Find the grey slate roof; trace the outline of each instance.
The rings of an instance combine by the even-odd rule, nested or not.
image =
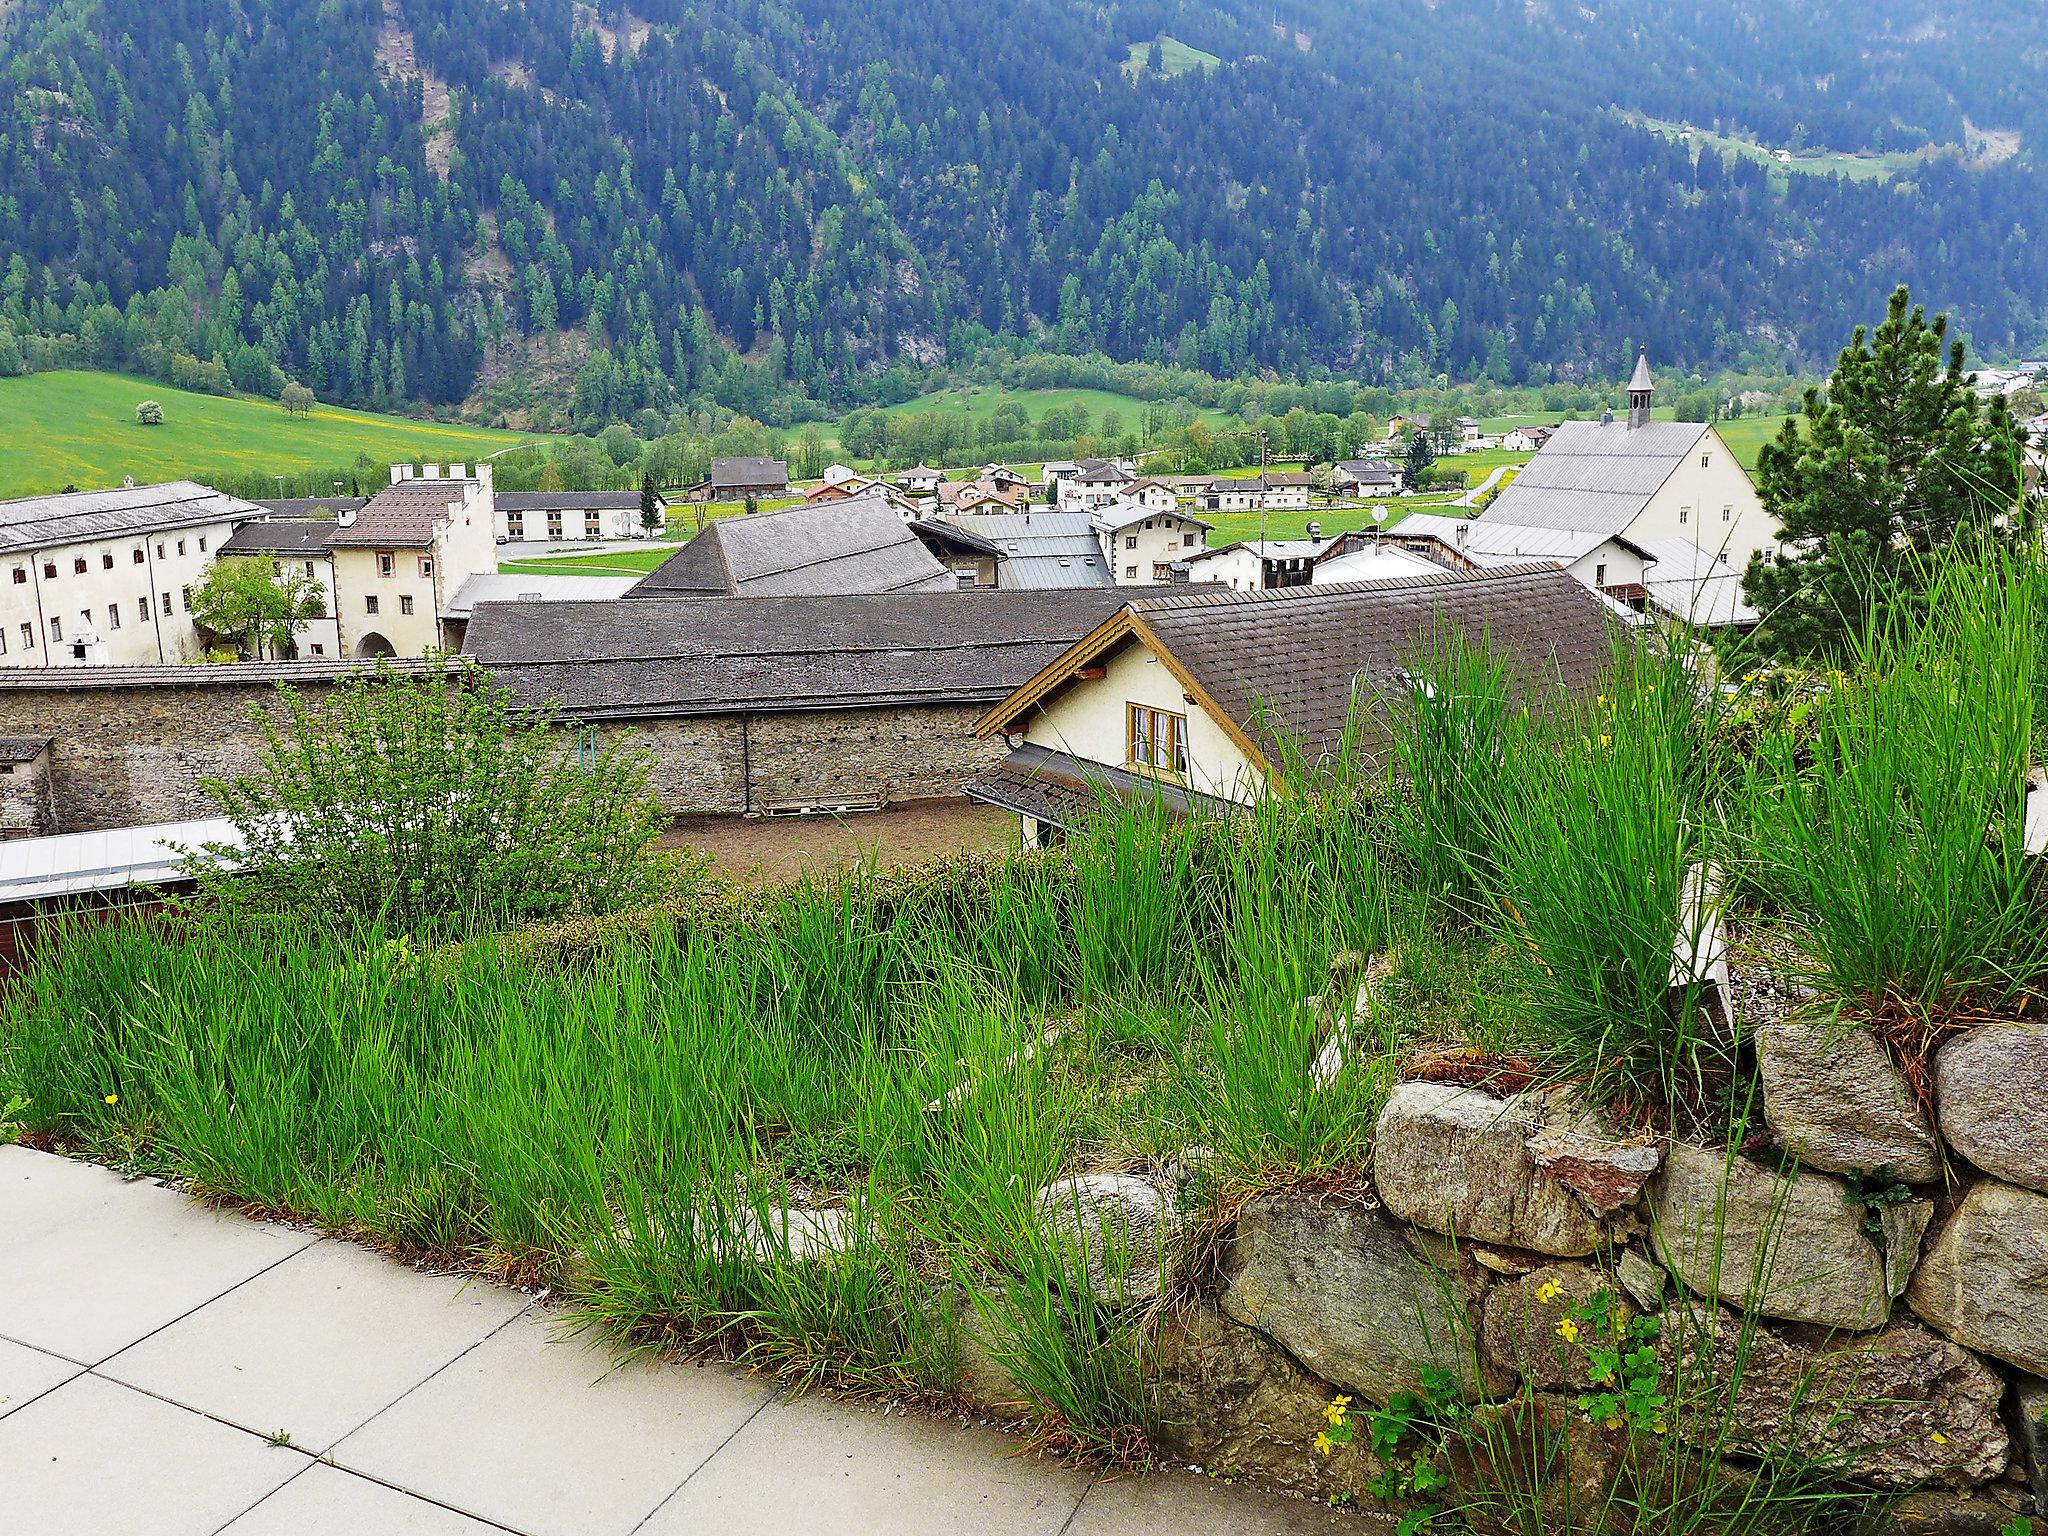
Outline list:
[[[965,796],[1069,830],[1093,820],[1109,800],[1156,799],[1181,816],[1198,810],[1209,814],[1232,814],[1242,809],[1238,805],[1166,782],[1072,756],[1035,743],[1026,742],[1013,749],[1004,760],[980,774],[964,788]]]
[[[811,595],[953,590],[957,582],[883,496],[864,495],[714,521],[634,587],[634,597]]]
[[[786,461],[763,457],[739,457],[712,460],[709,483],[712,489],[744,489],[762,486],[785,486],[789,482]]]
[[[1005,557],[1005,551],[989,539],[944,519],[925,517],[912,519],[907,526],[936,553],[943,549],[959,554],[968,554],[1000,560]]]
[[[639,510],[641,494],[637,491],[553,492],[534,491],[530,492],[494,492],[494,502],[496,511],[601,510]]]
[[[995,702],[1045,667],[1122,605],[1115,591],[1019,592],[952,590],[948,592],[655,601],[481,604],[471,617],[464,650],[529,706],[555,703],[572,718],[627,720],[713,714]]]
[[[1482,521],[1610,534],[1624,530],[1710,429],[1705,423],[1654,422],[1632,429],[1623,420],[1608,422],[1565,422],[1550,439],[1487,508]]]
[[[354,676],[373,676],[381,669],[407,675],[431,675],[440,666],[436,661],[412,658],[336,659],[193,664],[128,665],[0,668],[0,693],[151,688],[245,687],[251,683],[278,683],[315,686]]]
[[[350,526],[334,526],[327,541],[330,547],[424,547],[431,544],[436,526],[449,520],[451,509],[463,501],[468,483],[460,481],[410,481],[382,489],[359,510]]]
[[[337,524],[332,518],[274,517],[242,524],[219,550],[222,555],[325,556],[330,536],[337,531]]]
[[[1505,522],[1493,516],[1461,518],[1447,514],[1415,513],[1404,518],[1391,530],[1400,536],[1431,536],[1478,564],[1495,566],[1541,560],[1570,564],[1611,540],[1644,553],[1643,546],[1618,534],[1599,529],[1585,530],[1530,526]],[[1461,540],[1458,530],[1462,527],[1467,531]]]
[[[1654,391],[1655,386],[1647,360],[1646,352],[1639,352],[1631,379],[1627,387],[1629,393],[1648,392]]]
[[[47,749],[53,739],[48,737],[0,736],[0,763],[20,765],[35,761]]]
[[[219,522],[237,522],[261,515],[255,503],[188,481],[177,481],[151,485],[53,494],[0,501],[0,552],[41,548]]]
[[[998,546],[1006,557],[998,572],[998,587],[1032,590],[1079,587],[1113,587],[1113,575],[1103,555],[1092,514],[1081,512],[1032,511],[1012,513],[967,512],[949,515],[945,520]]]
[[[1425,661],[1445,626],[1503,651],[1524,690],[1558,682],[1575,692],[1589,691],[1612,665],[1616,632],[1611,609],[1570,575],[1545,565],[1475,575],[1447,573],[1385,581],[1251,592],[1194,592],[1134,601],[1132,611],[1225,713],[1270,751],[1284,734],[1312,760],[1338,747],[1354,697],[1368,705],[1383,693],[1405,692],[1407,672]]]

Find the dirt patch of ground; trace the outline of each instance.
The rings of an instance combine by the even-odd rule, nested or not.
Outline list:
[[[621,13],[619,25],[613,25],[602,18],[595,7],[580,0],[573,8],[577,27],[593,30],[598,34],[607,62],[615,61],[623,44],[628,55],[638,54],[653,30],[650,22],[629,12]]]
[[[848,869],[871,857],[878,867],[894,867],[957,852],[1007,847],[1015,836],[1015,819],[1007,812],[976,802],[960,798],[906,802],[877,811],[844,816],[818,815],[764,818],[696,817],[679,819],[661,841],[663,847],[693,850],[711,855],[717,875],[736,882],[763,885]]]
[[[444,182],[448,179],[453,152],[452,97],[447,83],[420,64],[413,35],[396,0],[384,0],[376,47],[376,56],[380,69],[398,81],[419,80],[422,90],[421,125],[425,141],[424,154],[429,169]]]

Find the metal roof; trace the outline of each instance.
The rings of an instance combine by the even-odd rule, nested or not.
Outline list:
[[[1547,443],[1499,494],[1478,522],[1615,534],[1625,529],[1710,429],[1706,423],[1653,422],[1632,429],[1624,420],[1608,422],[1567,422],[1560,425]]]
[[[1040,590],[1064,587],[1107,587],[1114,583],[1090,512],[1033,511],[1009,513],[970,512],[945,515],[944,520],[994,543],[1006,556],[997,576],[999,587]]]
[[[223,817],[0,841],[0,905],[161,885],[183,879],[184,847],[196,851],[208,843],[239,847],[242,840],[233,822]]]
[[[1742,588],[1743,568],[1721,560],[1718,553],[1680,540],[1651,540],[1641,546],[1651,563],[1645,571],[1643,582],[1647,602],[1657,610],[1702,628],[1713,628],[1754,625],[1761,620],[1762,612],[1749,602]]]
[[[187,480],[150,485],[45,495],[0,501],[0,551],[39,549],[162,530],[225,522],[238,522],[264,515],[257,505]]]
[[[466,620],[479,603],[514,601],[600,601],[623,597],[640,578],[587,575],[519,575],[482,571],[468,576],[442,609],[442,617]]]
[[[1479,565],[1494,565],[1546,560],[1568,565],[1610,540],[1640,547],[1605,530],[1580,530],[1530,526],[1503,522],[1494,518],[1460,518],[1444,514],[1411,513],[1390,531],[1402,536],[1423,535],[1434,537]]]
[[[242,524],[220,548],[222,555],[326,555],[329,538],[338,526],[333,519],[297,517],[272,517]]]

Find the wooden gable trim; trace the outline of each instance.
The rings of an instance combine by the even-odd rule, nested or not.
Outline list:
[[[982,739],[1008,730],[1032,710],[1047,702],[1085,669],[1132,635],[1132,617],[1128,606],[1114,614],[984,714],[974,725],[974,734]]]

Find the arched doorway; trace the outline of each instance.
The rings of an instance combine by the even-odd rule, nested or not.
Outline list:
[[[354,648],[354,654],[360,658],[395,657],[394,647],[387,639],[377,632],[370,632],[360,638]]]

